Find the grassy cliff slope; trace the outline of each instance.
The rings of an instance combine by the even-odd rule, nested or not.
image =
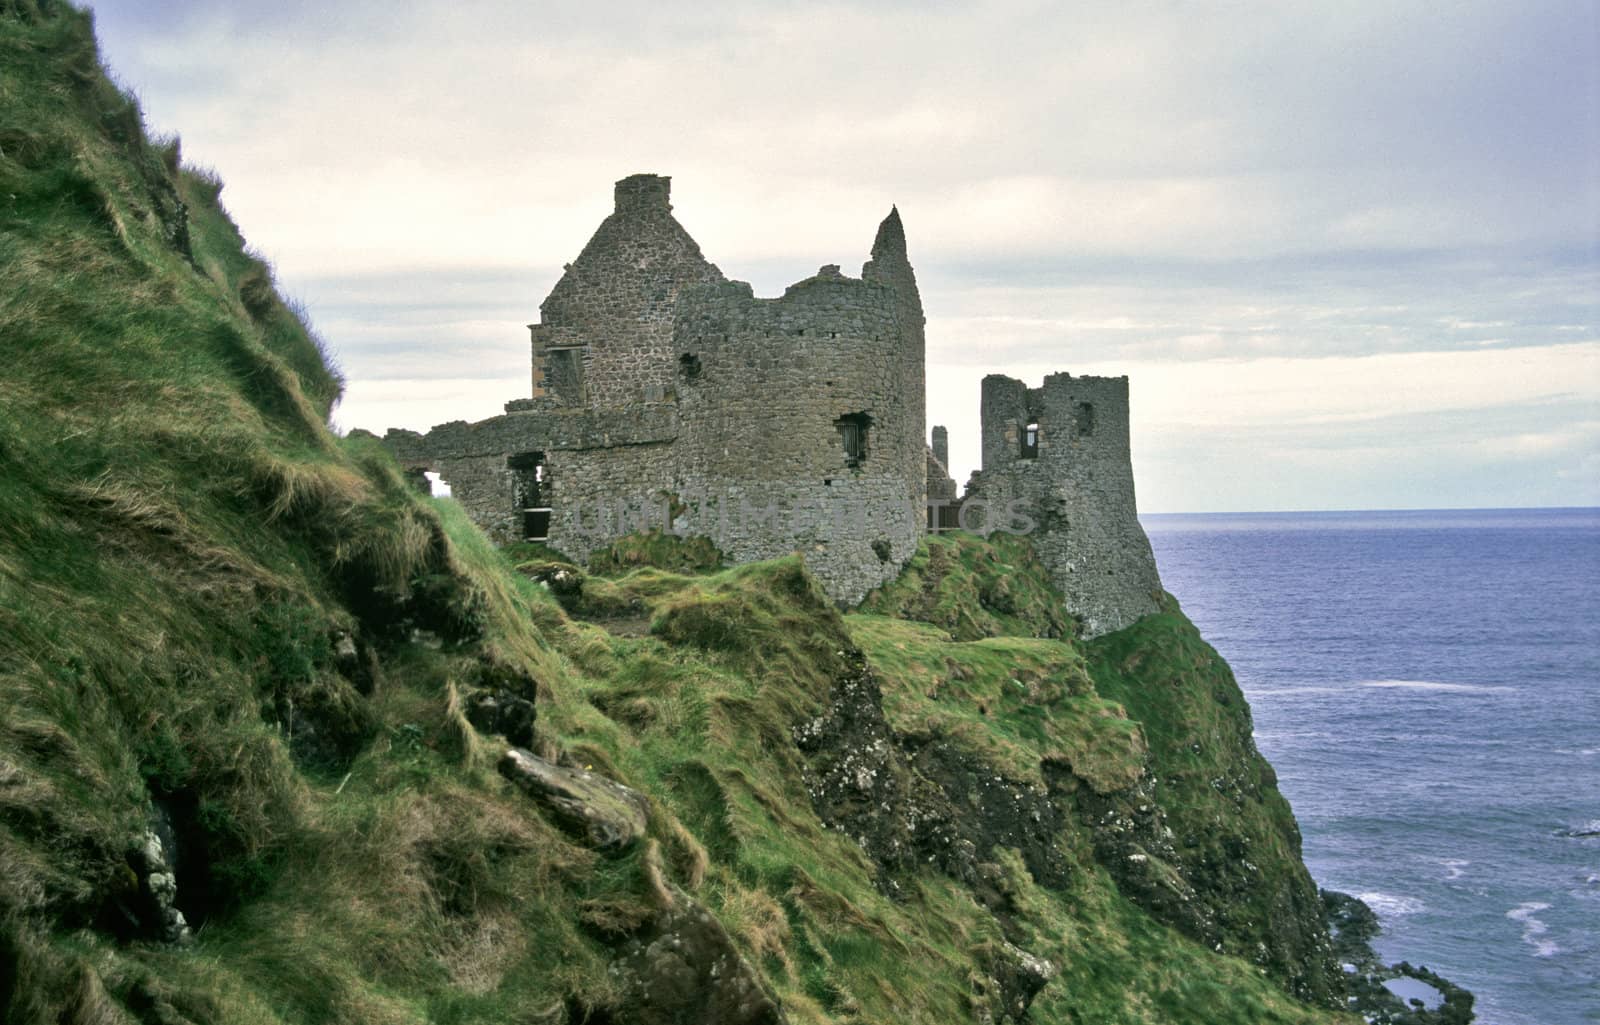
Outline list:
[[[954,1022],[1334,1022],[1320,927],[1296,919],[1305,882],[1289,817],[1248,740],[1248,718],[1225,670],[1176,612],[1083,647],[1042,603],[1026,552],[966,539],[930,543],[918,573],[856,615],[833,610],[795,559],[689,575],[652,568],[661,540],[615,553],[604,577],[493,550],[453,505],[410,493],[383,452],[325,428],[341,382],[219,205],[216,179],[181,166],[177,143],[147,140],[136,105],[106,80],[86,14],[51,0],[0,0],[0,672],[0,1020],[25,1023]],[[568,789],[536,798],[505,752],[512,743]],[[691,551],[676,566],[715,565]]]

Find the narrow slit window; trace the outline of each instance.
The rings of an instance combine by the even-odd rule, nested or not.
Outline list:
[[[1030,421],[1023,426],[1021,433],[1020,457],[1026,459],[1036,459],[1038,456],[1040,433],[1038,421]]]
[[[1095,420],[1095,412],[1092,404],[1086,402],[1077,404],[1075,415],[1075,424],[1078,435],[1083,436],[1090,436],[1094,434]]]

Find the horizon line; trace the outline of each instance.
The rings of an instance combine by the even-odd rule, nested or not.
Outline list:
[[[1297,509],[1276,509],[1139,512],[1138,517],[1153,516],[1232,516],[1385,513],[1478,513],[1501,512],[1568,511],[1590,511],[1600,513],[1600,505],[1559,505],[1549,506],[1527,505],[1521,506],[1401,507],[1318,509],[1305,508]]]

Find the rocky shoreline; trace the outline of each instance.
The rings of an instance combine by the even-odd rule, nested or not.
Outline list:
[[[1347,976],[1349,1010],[1361,1015],[1371,1025],[1469,1025],[1474,1019],[1474,994],[1423,966],[1414,966],[1404,960],[1395,964],[1383,964],[1372,947],[1372,940],[1382,931],[1378,917],[1368,905],[1352,895],[1323,889],[1320,893],[1334,950]]]

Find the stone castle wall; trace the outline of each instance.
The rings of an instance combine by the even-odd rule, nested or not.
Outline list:
[[[1130,450],[1127,377],[1075,377],[1065,373],[1046,376],[1041,388],[1029,389],[1023,382],[1001,375],[988,375],[981,384],[982,466],[968,490],[968,503],[980,499],[996,510],[1013,501],[1036,523],[1030,535],[1039,557],[1066,598],[1067,608],[1082,619],[1086,637],[1115,631],[1156,610],[1161,586],[1150,544],[1137,518]]]
[[[671,403],[652,403],[614,410],[568,409],[542,410],[514,401],[506,414],[475,423],[456,421],[437,426],[426,435],[391,429],[383,439],[404,467],[437,471],[474,521],[499,545],[523,539],[525,523],[518,488],[529,472],[514,465],[521,459],[540,455],[545,465],[539,503],[556,511],[551,537],[583,537],[576,525],[580,507],[591,508],[590,527],[602,517],[598,507],[619,508],[625,494],[647,496],[670,480],[666,453],[678,436],[678,410]],[[614,538],[609,537],[570,554],[583,559],[590,550]]]
[[[899,328],[897,376],[901,401],[900,410],[906,424],[916,424],[918,435],[914,443],[919,467],[927,445],[926,422],[925,317],[915,276],[909,260],[903,225],[896,207],[881,224],[875,237],[870,260],[863,268],[862,277],[864,281],[888,288],[892,294]],[[918,469],[920,475],[925,482],[925,469]]]
[[[985,378],[982,391],[983,465],[963,498],[947,472],[948,436],[942,427],[926,442],[924,314],[897,210],[882,221],[860,279],[829,265],[774,299],[755,298],[749,284],[725,279],[671,214],[669,178],[638,174],[617,183],[614,208],[541,306],[541,322],[532,326],[533,397],[508,402],[505,414],[476,423],[450,422],[428,432],[390,431],[384,440],[409,471],[437,470],[476,523],[501,544],[545,530],[548,544],[577,561],[626,534],[656,526],[708,537],[735,563],[799,552],[831,597],[850,604],[900,572],[928,527],[993,529],[984,514],[1013,502],[1033,521],[1033,544],[1090,636],[1121,628],[1155,608],[1160,585],[1148,542],[1136,519],[1129,446],[1127,379],[1051,375],[1036,390],[998,374]],[[930,520],[929,499],[945,507]]]
[[[670,214],[666,179],[643,174],[617,183],[616,206],[542,306],[542,322],[533,326],[534,398],[509,403],[505,415],[481,422],[443,424],[425,435],[392,430],[385,439],[407,467],[437,470],[476,521],[499,543],[524,537],[524,495],[551,509],[547,543],[576,560],[634,530],[659,525],[709,537],[735,562],[800,552],[831,597],[852,603],[897,572],[914,553],[922,528],[927,467],[923,420],[923,318],[897,212],[881,225],[862,278],[847,277],[832,265],[773,299],[757,299],[747,283],[727,281]]]
[[[785,527],[775,531],[738,514],[735,523],[707,530],[729,556],[743,562],[799,550],[830,594],[852,602],[894,574],[913,555],[921,533],[926,475],[924,426],[918,415],[920,384],[906,375],[906,336],[921,333],[920,305],[911,314],[893,285],[843,276],[836,266],[828,266],[775,299],[757,299],[741,282],[683,292],[676,340],[695,373],[681,371],[676,387],[682,426],[678,458],[683,477],[715,495],[748,495],[773,508]],[[847,451],[845,422],[854,421],[861,440],[856,452]]]

